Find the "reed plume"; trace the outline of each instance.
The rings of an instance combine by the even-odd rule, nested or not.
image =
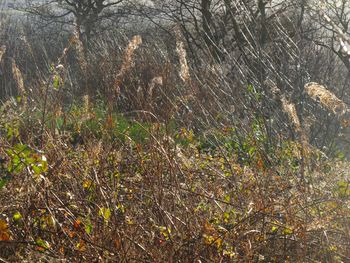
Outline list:
[[[271,91],[274,95],[279,97],[282,104],[282,107],[284,111],[288,114],[288,116],[293,124],[296,132],[300,134],[303,133],[302,126],[296,110],[295,104],[292,103],[288,101],[288,99],[284,96],[279,88],[273,83],[266,83],[266,85],[268,85]]]
[[[20,96],[24,106],[26,103],[26,91],[24,86],[24,82],[22,73],[18,67],[14,59],[12,59],[12,72],[13,78],[15,82],[18,93]]]
[[[6,52],[6,46],[4,45],[0,47],[0,64],[2,61],[3,56]]]
[[[294,104],[289,102],[284,96],[281,99],[283,110],[287,113],[295,128],[297,132],[300,132],[302,130],[301,125],[299,118],[297,114],[296,108]]]
[[[114,93],[117,94],[120,92],[120,85],[122,81],[123,76],[134,66],[134,61],[133,59],[135,51],[137,50],[142,43],[142,39],[140,35],[135,35],[129,43],[124,53],[124,57],[122,62],[122,66],[117,74],[114,85]]]
[[[124,57],[121,68],[118,74],[117,75],[117,79],[120,80],[124,74],[132,68],[134,64],[133,57],[134,53],[139,47],[142,43],[142,39],[140,35],[135,35],[129,43],[125,51],[124,56]]]
[[[134,66],[134,55],[135,51],[139,48],[142,43],[142,37],[139,35],[137,35],[132,38],[124,52],[124,55],[121,67],[119,71],[117,73],[112,87],[109,91],[108,100],[108,114],[107,123],[111,123],[112,118],[111,116],[115,99],[119,94],[120,92],[120,86],[126,73]]]
[[[283,109],[288,115],[290,119],[294,126],[296,132],[299,134],[301,143],[302,144],[304,148],[305,147],[309,144],[308,143],[307,135],[301,124],[300,120],[298,116],[296,108],[294,103],[289,102],[283,95],[281,98],[281,100]]]
[[[320,102],[323,107],[324,107],[335,114],[340,120],[343,126],[344,127],[348,127],[350,124],[350,111],[347,105],[333,93],[331,91],[327,90],[327,88],[317,83],[313,82],[312,82],[305,85],[305,90],[308,95],[316,102]]]
[[[86,114],[90,112],[90,99],[89,95],[84,95],[83,98],[83,108],[85,114],[86,112]]]
[[[331,111],[336,115],[340,117],[347,113],[348,112],[348,108],[346,104],[334,94],[323,86],[317,83],[313,82],[312,82],[305,85],[305,90],[310,97],[314,100],[321,103],[323,107]]]
[[[29,42],[27,38],[27,37],[23,31],[23,28],[22,31],[23,37],[21,38],[22,42],[24,45],[24,46],[29,53],[32,58],[35,59],[35,57],[32,46]],[[35,65],[36,67],[38,66],[36,65]]]
[[[301,122],[297,113],[296,107],[294,103],[289,102],[287,98],[282,93],[280,89],[272,82],[267,82],[266,84],[270,89],[273,95],[280,98],[282,105],[283,110],[287,113],[289,118],[293,124],[296,133],[298,134],[299,138],[300,148],[299,146],[300,162],[300,168],[299,170],[301,179],[304,180],[305,172],[305,159],[307,156],[306,154],[310,148],[308,141],[307,134],[305,129],[303,129]]]
[[[176,27],[175,29],[176,43],[176,51],[178,55],[180,64],[180,72],[179,74],[181,79],[186,83],[190,82],[191,77],[190,76],[190,72],[187,60],[187,53],[185,47],[184,41],[182,39],[182,35],[180,27]]]

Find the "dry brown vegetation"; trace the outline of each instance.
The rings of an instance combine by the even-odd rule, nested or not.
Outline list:
[[[79,26],[60,40],[60,46],[42,48],[40,40],[23,37],[14,45],[10,38],[0,49],[0,76],[3,98],[0,107],[0,262],[297,262],[350,262],[350,178],[348,157],[338,149],[339,127],[346,133],[349,112],[346,92],[341,92],[338,79],[344,71],[314,67],[311,60],[308,69],[313,78],[338,85],[323,85],[307,80],[302,70],[286,69],[294,67],[293,35],[286,37],[279,20],[271,25],[271,35],[280,36],[282,43],[260,39],[260,48],[267,47],[259,56],[250,49],[256,43],[241,32],[244,42],[238,43],[237,62],[230,53],[225,61],[219,61],[221,54],[213,46],[194,50],[186,30],[182,26],[170,27],[169,36],[156,38],[138,34],[127,36],[118,32],[103,34],[98,38],[83,41]],[[307,60],[316,47],[305,47],[298,61]],[[317,59],[333,61],[334,57],[327,51],[323,53],[318,50]],[[281,53],[293,61],[282,62]]]
[[[1,214],[6,216],[1,219],[1,258],[11,261],[30,262],[35,259],[52,262],[65,259],[71,262],[138,262],[191,262],[200,261],[279,262],[283,261],[296,262],[314,261],[345,262],[349,256],[349,192],[347,166],[331,167],[332,163],[316,161],[317,153],[309,152],[307,159],[318,167],[305,173],[306,184],[298,177],[299,143],[285,141],[284,146],[273,153],[273,160],[260,148],[264,138],[249,137],[248,162],[242,163],[236,151],[222,148],[208,152],[199,149],[199,143],[190,130],[183,129],[173,138],[163,132],[161,125],[155,124],[147,129],[148,140],[141,144],[127,138],[123,143],[119,140],[107,139],[102,140],[85,135],[82,142],[74,144],[65,136],[58,136],[46,130],[44,138],[45,142],[40,151],[28,146],[34,144],[27,141],[26,146],[2,140],[1,156],[7,156],[3,163],[11,172],[9,181],[1,191]],[[234,130],[227,128],[219,133],[229,138]],[[105,136],[109,136],[110,130],[104,130]],[[16,156],[20,156],[21,160],[16,162]],[[175,143],[176,139],[183,143]]]

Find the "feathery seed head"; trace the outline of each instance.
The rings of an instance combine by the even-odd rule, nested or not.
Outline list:
[[[23,77],[22,73],[19,68],[18,68],[16,63],[14,59],[12,59],[12,72],[13,78],[15,82],[18,92],[18,93],[22,98],[25,104],[26,98],[26,92],[25,90]]]
[[[3,55],[6,53],[6,46],[4,45],[0,47],[0,63],[1,63]]]
[[[184,41],[182,39],[182,34],[179,26],[175,28],[176,44],[176,50],[179,58],[180,66],[180,76],[182,80],[186,83],[190,81],[190,73],[188,64],[187,59],[187,53],[185,47]]]
[[[334,94],[323,86],[317,83],[313,82],[312,82],[305,85],[305,90],[310,97],[315,101],[319,102],[323,105],[322,106],[331,111],[336,115],[340,117],[348,112],[348,108],[347,105]]]

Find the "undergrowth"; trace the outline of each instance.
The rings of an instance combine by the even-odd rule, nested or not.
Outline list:
[[[107,32],[87,44],[78,28],[70,35],[63,34],[62,49],[52,46],[53,55],[41,47],[41,41],[23,41],[15,50],[10,42],[0,48],[0,60],[2,86],[0,112],[0,262],[272,262],[350,262],[350,204],[349,165],[344,154],[334,158],[329,154],[343,147],[336,140],[350,125],[350,110],[336,86],[331,89],[310,80],[315,79],[325,83],[330,75],[333,85],[344,71],[334,72],[332,67],[310,76],[306,66],[299,67],[300,62],[314,57],[317,64],[338,65],[328,60],[328,52],[321,53],[327,60],[314,53],[319,47],[310,44],[311,53],[296,57],[304,49],[296,44],[304,42],[280,29],[278,34],[285,43],[286,55],[279,54],[279,42],[272,41],[257,53],[254,34],[241,38],[243,46],[237,44],[236,59],[230,55],[223,61],[214,58],[202,48],[191,50],[191,37],[180,26],[170,29],[175,31],[171,39],[152,39],[135,35],[127,44],[127,37]],[[245,33],[234,24],[236,33]]]
[[[102,102],[91,103],[88,109],[81,103],[46,117],[44,130],[40,125],[41,113],[25,108],[13,100],[1,107],[0,133],[1,178],[0,183],[0,258],[16,262],[29,262],[33,261],[54,262],[65,259],[71,262],[304,262],[347,262],[350,256],[349,231],[350,220],[349,201],[350,194],[349,175],[344,162],[327,160],[320,151],[310,148],[305,152],[304,161],[307,168],[301,178],[301,146],[299,142],[285,139],[273,144],[269,143],[264,129],[257,118],[248,130],[243,132],[234,127],[223,127],[200,133],[173,123],[142,123],[133,118],[117,114],[109,115]]]

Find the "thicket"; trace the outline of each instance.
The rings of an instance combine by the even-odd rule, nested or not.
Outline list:
[[[271,22],[270,41],[258,57],[248,52],[251,47],[239,47],[241,54],[232,53],[219,63],[217,50],[194,48],[184,28],[171,25],[164,34],[154,28],[133,34],[112,30],[91,38],[87,47],[76,30],[57,32],[56,25],[40,30],[28,23],[1,20],[1,41],[0,58],[1,69],[0,146],[0,262],[323,262],[348,262],[350,258],[350,175],[343,138],[349,123],[346,88],[346,70],[331,51],[306,42],[306,37],[293,46],[298,37],[287,22]],[[263,48],[256,43],[254,49]]]

